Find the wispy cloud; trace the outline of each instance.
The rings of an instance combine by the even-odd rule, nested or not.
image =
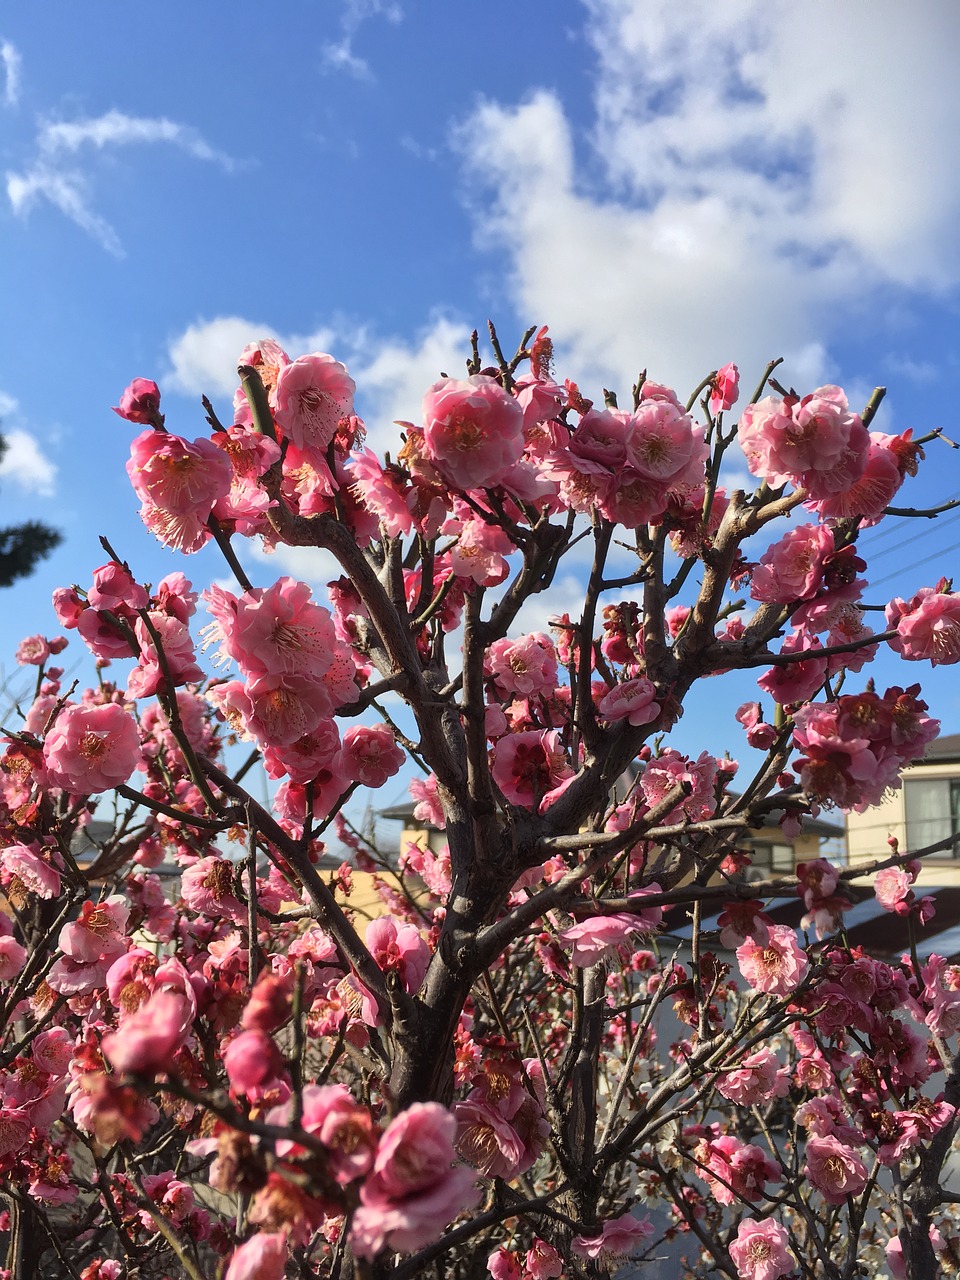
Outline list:
[[[19,409],[18,400],[0,389],[0,431],[6,447],[0,459],[0,479],[10,479],[26,491],[42,496],[51,496],[54,492],[57,473],[57,467],[43,452],[39,443],[32,434],[18,426],[9,427],[9,419],[16,419]]]
[[[42,121],[38,128],[34,160],[21,172],[8,171],[6,175],[7,195],[14,213],[24,216],[41,200],[45,200],[99,242],[107,251],[119,256],[124,252],[115,228],[92,207],[90,172],[79,164],[82,155],[117,148],[168,143],[195,159],[219,165],[229,172],[236,167],[231,157],[215,149],[192,127],[164,118],[136,117],[112,110],[100,116],[67,121]]]
[[[0,64],[2,64],[4,78],[3,95],[4,104],[9,108],[14,108],[19,104],[21,84],[21,56],[15,46],[9,40],[4,40],[0,45]]]
[[[379,17],[393,23],[401,22],[403,15],[401,6],[393,0],[344,0],[340,23],[341,38],[323,44],[321,51],[324,65],[329,71],[344,72],[358,79],[371,80],[373,76],[369,63],[354,51],[354,40],[361,26],[370,19]]]

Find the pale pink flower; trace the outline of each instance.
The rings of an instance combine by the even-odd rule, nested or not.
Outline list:
[[[114,407],[113,411],[126,420],[140,424],[154,423],[158,419],[161,394],[155,381],[143,378],[135,378],[122,393],[120,405]]]
[[[254,588],[238,598],[216,586],[203,594],[216,622],[205,631],[211,641],[220,643],[220,654],[236,661],[246,676],[267,675],[288,675],[321,677],[331,665],[336,636],[333,618],[329,610],[315,603],[310,586],[289,577],[281,577],[269,589]]]
[[[806,702],[813,697],[823,684],[828,674],[827,660],[817,656],[817,652],[822,646],[815,637],[807,637],[796,630],[785,637],[780,650],[782,655],[797,655],[795,660],[774,665],[757,679],[757,685],[781,705]]]
[[[181,894],[187,905],[194,911],[214,918],[223,917],[239,920],[246,920],[246,909],[234,892],[237,866],[226,858],[209,856],[198,860],[184,870],[181,877]]]
[[[506,557],[514,552],[515,546],[503,530],[477,517],[462,520],[458,538],[450,553],[451,569],[460,577],[468,578],[483,586],[494,586],[502,582],[509,572],[509,567]]]
[[[283,1232],[269,1233],[259,1232],[234,1250],[223,1280],[283,1280],[286,1266],[287,1250],[287,1235]]]
[[[0,1106],[0,1158],[6,1157],[25,1148],[28,1144],[29,1136],[33,1125],[28,1111],[19,1107]]]
[[[539,1238],[535,1238],[531,1247],[527,1252],[525,1260],[527,1274],[533,1280],[556,1280],[563,1275],[564,1264],[560,1254],[547,1242]]]
[[[408,786],[411,796],[416,803],[413,816],[417,821],[427,823],[442,831],[445,827],[445,818],[438,792],[438,781],[435,774],[430,773],[425,779],[413,778]]]
[[[275,417],[283,433],[298,449],[323,454],[336,433],[340,420],[350,416],[353,410],[353,397],[357,386],[344,366],[328,354],[315,353],[300,357],[291,363],[280,368],[277,377],[275,397]]]
[[[7,982],[14,978],[22,971],[27,959],[27,950],[11,936],[0,937],[0,981]]]
[[[833,1135],[808,1138],[805,1150],[806,1161],[805,1172],[808,1179],[818,1189],[829,1204],[841,1206],[851,1195],[857,1195],[864,1190],[869,1178],[866,1166],[854,1149],[841,1142]]]
[[[131,446],[131,457],[126,466],[133,488],[142,501],[170,516],[187,516],[205,522],[217,500],[229,493],[233,473],[228,458],[209,439],[201,438],[191,443],[165,431],[149,430],[134,439]]]
[[[652,682],[643,676],[621,681],[606,693],[597,705],[598,713],[610,723],[626,719],[630,725],[638,726],[649,723],[657,718],[661,710],[660,704],[655,701],[656,690]]]
[[[630,429],[630,419],[627,414],[617,411],[591,409],[583,417],[569,440],[569,452],[576,459],[587,459],[613,471],[622,469],[627,459],[627,440]]]
[[[324,768],[331,766],[339,756],[341,745],[337,723],[331,718],[323,718],[313,731],[288,744],[264,744],[263,755],[265,769],[271,778],[279,778],[288,773],[292,781],[307,784]]]
[[[84,963],[93,962],[108,954],[112,957],[111,962],[126,950],[125,932],[130,909],[122,895],[113,895],[102,902],[96,904],[91,900],[84,901],[78,918],[64,925],[60,932],[58,943],[61,950],[72,959]]]
[[[570,962],[579,967],[585,967],[597,963],[615,951],[620,944],[633,934],[650,932],[658,927],[661,922],[663,907],[655,906],[632,912],[625,912],[602,916],[592,916],[576,924],[559,931],[557,937],[562,946],[571,947]],[[631,901],[638,901],[648,895],[661,893],[660,884],[652,883],[644,889],[630,894]]]
[[[35,1064],[43,1071],[54,1077],[63,1076],[66,1072],[73,1054],[74,1036],[64,1027],[53,1027],[35,1036],[30,1048],[31,1056]]]
[[[711,414],[715,415],[719,412],[730,409],[737,400],[739,392],[739,372],[736,364],[730,363],[721,367],[715,376],[711,385],[709,400],[709,409]]]
[[[580,1257],[609,1261],[626,1257],[638,1250],[654,1233],[654,1228],[648,1219],[638,1219],[629,1212],[605,1222],[599,1235],[590,1237],[576,1235],[571,1242],[573,1251]]]
[[[630,420],[626,447],[627,461],[641,476],[667,487],[702,484],[704,464],[708,454],[701,427],[695,425],[689,415],[668,400],[650,399],[642,401]]]
[[[768,926],[766,940],[762,945],[750,937],[736,949],[736,954],[741,974],[750,986],[755,990],[782,997],[791,994],[801,984],[809,968],[808,958],[798,944],[794,930],[784,925]]]
[[[148,615],[153,632],[159,639],[166,669],[164,673],[153,634],[142,617],[137,617],[134,628],[140,649],[138,665],[129,674],[126,695],[130,699],[148,697],[160,691],[170,693],[175,686],[204,680],[204,673],[196,663],[194,644],[187,625],[175,617],[162,612],[152,611]]]
[[[749,1106],[759,1101],[766,1102],[775,1097],[785,1096],[789,1087],[788,1071],[780,1069],[778,1059],[771,1048],[763,1048],[744,1057],[738,1068],[720,1073],[716,1082],[717,1091],[730,1100],[740,1105]]]
[[[238,700],[245,730],[266,747],[289,747],[306,736],[313,734],[336,708],[324,682],[306,676],[274,674],[252,676],[242,691],[246,702]]]
[[[737,1269],[740,1280],[777,1280],[793,1271],[797,1260],[789,1248],[789,1236],[786,1230],[771,1219],[756,1220],[746,1217],[740,1222],[736,1240],[729,1245],[730,1255]]]
[[[901,906],[910,904],[914,898],[912,888],[915,878],[904,867],[888,867],[877,872],[874,882],[875,898],[887,911],[902,914]]]
[[[0,867],[2,867],[4,883],[9,883],[9,878],[16,876],[28,891],[44,899],[56,898],[60,892],[60,877],[58,872],[34,850],[24,845],[14,844],[0,851]]]
[[[42,666],[51,653],[50,647],[45,637],[39,634],[24,638],[20,641],[15,654],[16,661],[21,665],[29,665]]]
[[[545,633],[535,632],[512,640],[504,637],[490,645],[484,657],[484,673],[494,677],[499,689],[525,697],[542,693],[553,693],[557,683],[557,658],[553,643]]]
[[[392,1121],[381,1138],[373,1169],[360,1188],[360,1207],[355,1211],[350,1232],[351,1243],[359,1257],[373,1258],[385,1244],[401,1252],[411,1252],[437,1239],[455,1215],[476,1205],[480,1199],[473,1172],[456,1163],[454,1144],[457,1123],[453,1115],[438,1103],[416,1103]]]
[[[345,1186],[358,1177],[366,1175],[372,1167],[377,1143],[377,1136],[369,1110],[357,1104],[344,1085],[306,1085],[302,1092],[302,1115],[299,1122],[304,1131],[317,1137],[329,1148],[330,1171],[339,1185]],[[295,1103],[291,1100],[269,1111],[268,1120],[272,1125],[290,1126]],[[305,1156],[307,1150],[292,1140],[280,1139],[277,1143],[277,1153],[281,1158]]]
[[[812,597],[820,587],[825,559],[836,551],[832,529],[824,525],[805,525],[791,530],[765,551],[753,573],[750,592],[753,600],[790,603]]]
[[[744,1143],[732,1135],[722,1135],[715,1139],[704,1138],[697,1146],[695,1156],[703,1167],[697,1172],[710,1186],[714,1198],[721,1204],[734,1204],[738,1198],[755,1201],[765,1195],[766,1183],[782,1181],[781,1168],[756,1145]]]
[[[423,399],[424,441],[429,459],[448,482],[462,489],[479,489],[499,484],[523,453],[522,408],[492,377],[478,374],[461,381],[451,378],[441,379],[428,390]]]
[[[107,790],[124,783],[137,766],[140,758],[139,731],[134,717],[119,705],[112,703],[99,706],[67,706],[60,712],[46,737],[43,750],[50,783],[74,794],[86,795]]]
[[[413,526],[412,510],[417,498],[416,491],[401,479],[396,467],[384,468],[374,453],[364,448],[350,457],[350,471],[353,478],[352,489],[362,503],[379,518],[382,527],[389,538],[409,534]]]
[[[469,1098],[455,1103],[453,1108],[457,1121],[456,1149],[460,1156],[483,1176],[489,1178],[498,1177],[508,1181],[519,1175],[525,1154],[525,1148],[517,1132],[494,1103]]]
[[[933,588],[924,588],[908,602],[896,597],[886,608],[886,621],[888,629],[895,629],[898,633],[888,641],[890,646],[906,660],[929,660],[932,665],[951,665],[960,661],[960,593],[951,593]]]
[[[778,735],[776,728],[763,722],[760,706],[757,702],[748,702],[741,705],[735,714],[735,718],[745,728],[748,744],[756,749],[765,751],[769,749],[777,739]]]
[[[386,723],[373,726],[355,726],[344,733],[341,760],[342,768],[354,781],[364,786],[375,788],[382,786],[389,777],[397,773],[404,763],[406,756],[395,740],[393,732]]]

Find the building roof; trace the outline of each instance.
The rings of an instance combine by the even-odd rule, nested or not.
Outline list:
[[[949,761],[960,761],[960,734],[950,734],[948,735],[941,735],[929,745],[925,754],[921,759],[914,762],[914,764],[919,764]]]

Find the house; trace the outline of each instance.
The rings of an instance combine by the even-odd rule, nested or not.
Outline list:
[[[960,734],[941,736],[930,745],[925,756],[904,770],[902,788],[888,793],[879,805],[872,806],[860,814],[850,813],[847,818],[847,849],[851,864],[885,856],[890,852],[889,837],[896,838],[900,852],[917,851],[952,837],[959,838],[953,847],[924,857],[920,884],[960,885]]]

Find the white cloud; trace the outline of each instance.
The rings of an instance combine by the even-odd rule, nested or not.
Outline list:
[[[895,0],[854,0],[826,9],[814,0],[726,0],[693,9],[667,0],[586,0],[588,35],[596,56],[593,130],[579,136],[557,95],[540,90],[518,105],[482,102],[454,136],[474,188],[477,238],[505,256],[509,285],[525,319],[549,322],[576,374],[628,386],[641,368],[684,389],[722,362],[737,359],[748,383],[772,355],[786,355],[785,377],[799,384],[825,376],[830,335],[855,315],[878,284],[936,291],[960,282],[960,171],[944,161],[960,132],[960,96],[943,93],[960,31],[960,8],[922,0],[908,23]]]
[[[370,447],[379,452],[388,449],[396,453],[398,439],[397,418],[418,421],[423,392],[444,372],[464,377],[470,332],[466,325],[439,314],[409,342],[397,338],[381,339],[342,320],[307,334],[279,334],[274,327],[233,315],[194,323],[167,345],[170,370],[164,384],[187,394],[231,397],[238,383],[236,372],[238,354],[248,342],[266,337],[276,338],[292,357],[319,350],[329,352],[347,365],[358,386],[358,409],[366,421]]]
[[[57,468],[43,453],[35,438],[21,428],[2,432],[7,448],[0,461],[0,477],[11,479],[25,490],[41,496],[51,496],[55,489]]]
[[[341,38],[324,44],[321,49],[323,63],[329,71],[344,72],[362,80],[373,80],[373,75],[369,63],[354,51],[354,40],[360,27],[371,18],[380,17],[392,23],[401,22],[403,14],[401,6],[393,0],[345,0],[340,18]]]
[[[113,227],[91,207],[89,169],[78,166],[77,161],[81,153],[130,146],[168,143],[195,159],[218,164],[228,171],[236,167],[231,158],[211,147],[195,129],[163,118],[134,117],[113,109],[101,116],[70,121],[40,122],[36,139],[36,156],[23,172],[6,172],[7,195],[14,213],[24,216],[41,200],[46,200],[114,255],[122,257],[122,245]]]
[[[19,103],[21,83],[21,72],[22,60],[18,50],[10,41],[4,40],[0,45],[0,63],[3,69],[4,79],[3,101],[8,108],[15,108]]]

